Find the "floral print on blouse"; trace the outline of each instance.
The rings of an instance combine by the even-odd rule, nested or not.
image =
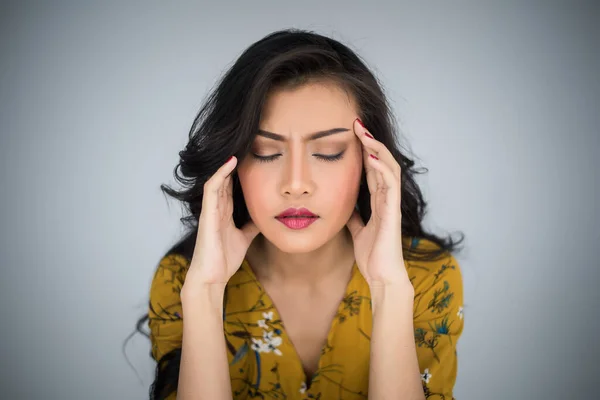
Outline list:
[[[319,399],[323,400],[340,399],[348,400],[367,399],[372,317],[369,287],[355,264],[343,299],[340,303],[321,353],[317,371],[308,383],[300,360],[272,301],[255,276],[248,262],[246,258],[226,286],[223,320],[233,399],[281,399],[298,400]],[[414,306],[414,334],[423,388],[427,399],[453,399],[453,388],[457,374],[457,361],[456,346],[463,329],[463,292],[460,268],[454,257],[449,254],[444,258],[434,261],[404,261],[415,291]],[[149,324],[153,358],[157,360],[182,344],[183,315],[179,295],[189,263],[183,255],[171,254],[161,259],[152,282],[150,293]],[[412,239],[412,246],[437,246],[431,241]],[[168,398],[173,400],[177,397],[174,391]]]

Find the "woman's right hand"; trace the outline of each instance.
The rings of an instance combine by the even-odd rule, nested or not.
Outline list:
[[[232,215],[233,211],[232,184],[231,173],[237,165],[237,158],[233,156],[218,169],[205,184],[201,212],[198,224],[198,232],[192,259],[185,281],[184,286],[206,284],[211,285],[215,284],[225,286],[228,281],[239,268],[251,243],[259,232],[252,219],[240,229],[235,226]]]

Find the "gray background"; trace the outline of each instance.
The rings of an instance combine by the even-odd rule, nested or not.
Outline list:
[[[226,3],[135,2],[55,2],[3,2],[0,11],[0,129],[1,195],[0,281],[1,397],[20,399],[145,399],[154,367],[149,358],[149,342],[138,334],[126,348],[135,370],[129,367],[120,349],[138,317],[145,312],[150,281],[158,259],[180,235],[180,206],[162,196],[158,184],[174,182],[172,172],[196,112],[213,83],[246,47],[273,30],[289,27],[309,28],[341,40],[363,55],[385,86],[407,140],[427,174],[418,179],[431,206],[425,225],[439,234],[461,231],[467,235],[466,250],[457,257],[463,269],[465,288],[465,331],[459,343],[459,375],[454,394],[460,399],[552,399],[596,397],[592,382],[598,378],[598,303],[599,187],[600,113],[599,5],[592,2],[430,2],[418,5],[398,2],[248,2]]]

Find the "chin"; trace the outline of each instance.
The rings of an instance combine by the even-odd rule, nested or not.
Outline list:
[[[298,233],[293,231],[283,235],[281,232],[275,232],[267,233],[263,232],[263,236],[271,243],[281,251],[285,253],[295,254],[306,253],[316,250],[326,243],[326,241],[318,238],[317,235],[312,235],[307,232]]]
[[[297,243],[285,242],[280,240],[278,243],[273,243],[281,252],[291,254],[304,254],[309,253],[316,250],[322,246],[322,244],[308,243]]]
[[[266,239],[281,251],[285,253],[295,254],[308,253],[318,249],[335,237],[336,233],[324,226],[319,226],[319,221],[306,228],[298,230],[294,230],[289,228],[277,221],[275,226],[269,226],[269,229],[261,230],[261,232]]]

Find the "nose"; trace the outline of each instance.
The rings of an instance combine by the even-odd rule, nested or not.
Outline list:
[[[282,173],[281,188],[280,193],[285,197],[299,198],[313,193],[315,186],[312,176],[311,166],[305,152],[301,150],[296,152],[289,152],[289,157],[286,157]]]

